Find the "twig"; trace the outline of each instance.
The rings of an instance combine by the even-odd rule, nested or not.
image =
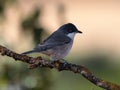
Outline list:
[[[14,58],[13,59],[21,61],[29,64],[29,68],[33,69],[34,68],[40,67],[53,68],[60,70],[58,71],[68,70],[66,71],[71,71],[75,73],[79,73],[88,80],[94,84],[106,90],[120,90],[120,86],[115,84],[101,79],[92,74],[87,68],[81,65],[78,65],[64,62],[60,62],[56,61],[57,62],[47,61],[45,60],[40,57],[35,58],[27,56],[27,55],[18,54],[0,45],[0,51],[1,55],[5,56],[4,55]]]

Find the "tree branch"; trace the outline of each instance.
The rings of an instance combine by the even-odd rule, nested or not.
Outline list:
[[[70,63],[61,62],[55,61],[57,62],[47,61],[45,60],[40,57],[35,58],[27,56],[28,55],[19,54],[12,51],[0,45],[0,51],[1,55],[5,56],[4,55],[14,58],[13,59],[21,61],[29,64],[29,68],[33,69],[34,68],[40,67],[53,68],[60,70],[58,71],[68,70],[66,71],[71,71],[75,73],[79,73],[80,74],[88,80],[97,86],[98,86],[104,89],[109,90],[120,90],[120,86],[115,84],[101,79],[97,77],[85,67],[81,65],[72,64]]]

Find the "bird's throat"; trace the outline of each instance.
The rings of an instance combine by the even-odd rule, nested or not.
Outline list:
[[[69,33],[67,36],[73,40],[76,33]]]

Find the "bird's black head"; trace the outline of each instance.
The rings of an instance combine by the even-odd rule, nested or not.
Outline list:
[[[77,29],[75,25],[71,23],[68,23],[63,25],[57,30],[64,32],[65,34],[74,33],[83,33]]]

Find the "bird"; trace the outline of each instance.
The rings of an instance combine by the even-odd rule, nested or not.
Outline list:
[[[68,24],[65,24],[61,26],[47,38],[41,43],[39,44],[33,49],[29,51],[27,51],[21,54],[39,53],[41,53],[46,55],[49,56],[52,61],[57,61],[61,60],[65,57],[67,56],[71,49],[73,45],[74,38],[77,32],[78,33],[82,33],[82,31],[78,30],[76,26],[75,25],[71,23],[66,23]]]

